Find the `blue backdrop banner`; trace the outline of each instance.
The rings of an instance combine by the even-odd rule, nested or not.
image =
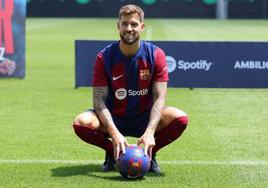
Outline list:
[[[25,74],[25,27],[26,5],[26,0],[0,0],[0,77],[17,77],[24,78]]]
[[[183,42],[161,41],[150,41],[161,48],[165,51],[170,79],[168,85],[170,87],[206,88],[268,88],[268,42]],[[86,87],[92,85],[92,78],[93,68],[97,53],[113,41],[95,41],[77,40],[75,43],[76,56],[75,87]]]

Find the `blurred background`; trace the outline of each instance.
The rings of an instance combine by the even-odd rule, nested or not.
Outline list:
[[[142,7],[146,14],[145,16],[149,18],[222,18],[229,18],[233,19],[242,18],[248,18],[263,19],[268,18],[268,4],[267,0],[139,0],[135,1],[127,0],[52,0],[27,0],[27,16],[32,17],[113,17],[117,16],[117,12],[120,7],[125,4],[132,3],[136,4]]]

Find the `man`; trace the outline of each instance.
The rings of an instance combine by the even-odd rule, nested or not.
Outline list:
[[[135,5],[126,5],[121,8],[119,12],[119,19],[117,25],[121,40],[110,45],[98,53],[93,75],[93,110],[89,110],[80,114],[75,118],[73,126],[76,134],[84,141],[102,148],[106,151],[106,157],[103,166],[103,171],[110,171],[115,169],[115,159],[119,159],[119,152],[125,153],[125,148],[129,144],[124,136],[132,136],[138,138],[137,145],[144,145],[145,154],[150,156],[151,160],[150,172],[162,172],[156,162],[155,156],[156,152],[176,139],[183,133],[188,123],[188,116],[182,111],[173,107],[165,107],[165,100],[167,88],[168,75],[166,61],[164,52],[158,47],[148,42],[140,40],[140,34],[145,29],[144,18],[144,13],[142,9]]]

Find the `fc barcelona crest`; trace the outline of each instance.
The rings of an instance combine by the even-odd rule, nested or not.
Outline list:
[[[141,80],[148,80],[150,77],[150,73],[149,69],[143,69],[145,70],[140,70],[140,76]]]

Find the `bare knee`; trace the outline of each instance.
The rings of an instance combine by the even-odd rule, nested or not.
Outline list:
[[[169,124],[172,121],[177,118],[183,117],[186,116],[187,118],[187,114],[183,111],[177,108],[173,107],[166,107],[162,114],[161,122],[165,125]]]
[[[74,120],[74,124],[84,126],[88,124],[90,124],[90,117],[87,116],[82,114],[79,114]]]
[[[85,126],[93,128],[97,128],[99,126],[99,122],[97,117],[95,113],[94,112],[90,112],[86,111],[88,112],[84,112],[75,117],[74,122],[75,125]]]
[[[177,108],[173,107],[166,107],[166,108],[163,113],[164,116],[169,117],[172,119],[177,118],[184,116],[187,116],[187,114],[183,111]]]

